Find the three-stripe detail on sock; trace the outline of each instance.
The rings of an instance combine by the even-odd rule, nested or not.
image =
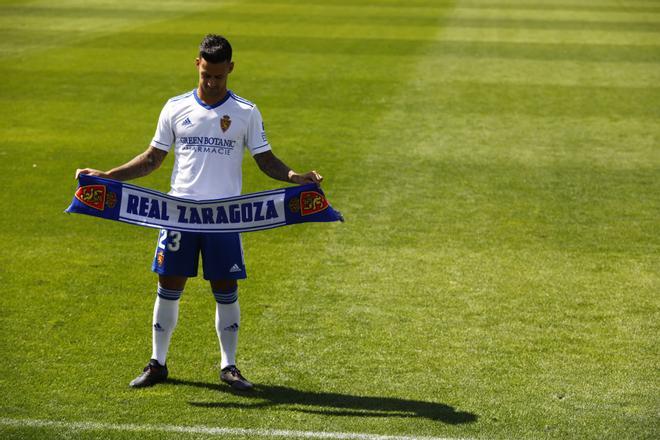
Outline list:
[[[168,300],[179,300],[182,294],[183,290],[179,290],[167,289],[159,285],[157,291],[158,296],[161,298]]]
[[[217,291],[213,291],[213,294],[217,303],[222,304],[231,304],[237,301],[238,295],[238,289],[229,292]]]

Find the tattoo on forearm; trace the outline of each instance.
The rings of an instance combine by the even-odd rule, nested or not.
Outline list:
[[[291,169],[272,153],[264,153],[257,156],[257,162],[262,172],[274,179],[284,181],[289,181],[288,174]]]
[[[167,153],[163,151],[155,149],[149,149],[136,157],[127,163],[110,171],[112,177],[118,180],[129,180],[145,176],[149,174],[159,167]]]

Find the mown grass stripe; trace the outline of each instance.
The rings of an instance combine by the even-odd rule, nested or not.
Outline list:
[[[173,21],[191,13],[191,8],[196,7],[195,11],[211,7],[219,9],[233,3],[229,0],[221,2],[204,1],[186,2],[185,8],[175,2],[165,2],[150,0],[145,0],[137,3],[126,0],[112,1],[111,6],[73,0],[45,5],[37,3],[29,4],[10,4],[0,5],[0,60],[10,57],[22,56],[25,52],[50,50],[71,47],[90,39],[106,37],[139,26],[148,26],[160,21],[167,20]]]
[[[626,12],[655,13],[660,12],[660,6],[651,3],[643,2],[628,2],[624,5],[619,2],[614,2],[607,4],[607,2],[598,3],[576,2],[554,2],[550,3],[536,2],[525,2],[505,3],[500,1],[490,2],[476,1],[462,1],[461,8],[467,9],[467,8],[480,10],[495,8],[508,11],[515,10],[544,11],[555,11],[559,10],[572,11],[599,12],[605,11],[610,12]]]
[[[234,428],[199,426],[160,425],[148,424],[119,424],[95,422],[71,422],[34,419],[20,419],[0,418],[0,425],[18,428],[47,428],[62,429],[68,431],[114,431],[137,432],[160,432],[209,435],[210,436],[234,435],[252,437],[314,438],[319,439],[348,440],[460,440],[445,437],[381,435],[377,434],[342,432],[304,431],[269,429]]]
[[[660,12],[660,6],[647,2],[626,2],[625,6],[618,2],[602,2],[598,3],[574,2],[553,2],[549,3],[528,1],[524,2],[509,2],[495,1],[491,2],[479,0],[463,1],[459,4],[461,9],[469,9],[482,10],[487,9],[514,10],[543,11],[555,11],[559,10],[593,12],[624,12],[655,13]],[[404,8],[432,12],[456,4],[454,0],[440,0],[432,2],[423,0],[396,0],[392,1],[376,0],[362,0],[358,2],[351,0],[334,0],[330,2],[322,0],[307,0],[303,3],[307,6],[320,6],[339,9],[340,8],[360,6],[366,8],[377,6],[382,9],[399,9]],[[253,6],[278,6],[295,7],[300,5],[300,0],[278,0],[271,2],[265,2],[261,0],[246,0],[241,3]]]
[[[579,43],[550,43],[498,42],[457,40],[449,41],[432,41],[420,39],[401,40],[387,37],[365,39],[357,37],[298,37],[277,35],[261,36],[242,34],[231,34],[232,43],[240,60],[247,51],[272,52],[294,54],[337,54],[379,56],[397,56],[417,53],[429,57],[459,56],[473,58],[490,58],[532,60],[547,60],[605,62],[620,62],[660,63],[660,48],[653,46],[623,45]],[[31,38],[35,45],[61,38],[65,41],[80,40],[75,48],[61,55],[68,58],[78,56],[77,52],[88,49],[107,48],[138,51],[151,48],[156,44],[161,44],[169,51],[179,50],[189,52],[191,43],[198,38],[198,33],[179,31],[168,34],[141,31],[124,32],[108,35],[98,32],[36,30],[31,32]],[[12,40],[23,34],[21,30],[1,29],[0,40]]]
[[[446,27],[469,28],[538,29],[577,30],[605,30],[615,32],[657,32],[660,25],[660,21],[622,20],[602,20],[560,19],[512,17],[507,18],[495,17],[456,17],[442,26]],[[370,26],[400,26],[437,27],[437,17],[423,15],[372,15],[364,14],[358,15],[332,14],[323,11],[317,15],[279,14],[275,11],[245,12],[231,11],[232,20],[249,21],[268,21],[272,24],[296,24],[303,21],[307,24],[316,24],[320,26],[343,26],[368,22]],[[123,20],[130,12],[123,10],[106,10],[88,11],[86,15],[81,11],[43,8],[35,13],[29,11],[35,24],[48,23],[48,27],[56,25],[51,21],[56,20],[66,22],[68,26],[72,20],[80,20],[86,22],[93,20]],[[22,10],[5,11],[3,17],[4,27],[8,29],[27,13]],[[163,19],[179,15],[176,11],[160,11],[159,16]],[[153,14],[149,11],[139,11],[133,18],[143,17],[153,19]],[[17,28],[22,29],[23,23]]]
[[[451,55],[432,57],[413,54],[396,56],[406,63],[394,64],[390,70],[369,71],[371,69],[335,70],[334,77],[336,81],[364,81],[393,82],[392,75],[402,74],[410,63],[415,63],[424,58],[428,61],[423,73],[429,85],[440,86],[453,81],[470,82],[485,84],[509,84],[576,87],[606,87],[625,88],[656,87],[660,82],[660,69],[651,69],[647,63],[614,62],[597,63],[586,61],[580,62],[557,60],[524,60],[501,58],[475,58]],[[60,90],[64,95],[76,99],[79,87],[88,88],[95,78],[106,75],[108,68],[113,67],[113,74],[107,83],[119,85],[132,80],[135,76],[148,74],[152,77],[164,80],[173,76],[165,72],[155,73],[131,63],[113,66],[81,66],[73,75],[63,66],[44,65],[37,69],[25,64],[17,64],[2,70],[5,82],[0,87],[3,92],[0,100],[20,98],[21,93],[16,91],[27,72],[43,75],[43,82],[51,85],[53,90]],[[285,75],[279,72],[269,71],[261,73],[262,79],[270,81],[307,80],[309,74],[297,72]],[[320,76],[328,72],[321,62],[328,57],[328,53],[306,54],[306,60],[313,63],[308,70]],[[80,56],[114,57],[116,49],[79,50]],[[181,54],[175,50],[159,51],[157,60],[177,57]],[[353,60],[349,54],[333,55],[334,60],[339,63],[349,63]],[[275,62],[286,62],[291,55],[286,51],[270,58]],[[123,52],[126,58],[138,57],[143,53],[139,50],[131,51],[127,49]],[[243,56],[256,57],[263,52],[243,50]],[[239,60],[243,69],[252,68],[247,61]],[[369,59],[379,59],[375,55]]]
[[[600,45],[604,44],[609,46],[614,45],[653,46],[656,51],[660,51],[660,32],[642,32],[622,31],[614,33],[604,30],[535,29],[525,29],[490,27],[479,28],[461,27],[448,27],[443,35],[444,41],[484,41],[500,43],[544,43],[551,41],[559,43]],[[400,39],[413,34],[402,31],[400,35]]]
[[[561,30],[582,30],[586,31],[595,30],[605,30],[615,32],[622,32],[626,31],[635,32],[657,32],[660,27],[660,22],[630,21],[598,21],[576,20],[555,20],[520,18],[453,18],[446,25],[446,27],[479,28],[494,28],[528,30],[538,29]]]
[[[470,114],[502,114],[541,115],[548,114],[580,117],[595,116],[634,116],[642,118],[657,118],[660,113],[660,87],[629,87],[599,86],[510,83],[498,82],[496,78],[490,81],[449,79],[435,84],[444,90],[442,103],[433,96],[409,93],[401,104],[412,116],[421,108],[432,106],[447,115]],[[378,90],[385,88],[394,88],[399,84],[395,81],[382,79],[349,79],[337,80],[323,91],[310,96],[308,91],[318,89],[319,80],[303,78],[296,78],[297,88],[290,90],[276,102],[268,103],[269,109],[294,107],[314,111],[322,102],[338,111],[349,110],[368,104],[376,105],[375,97]],[[86,112],[94,109],[94,103],[79,103],[79,94],[92,94],[95,89],[94,84],[87,83],[81,79],[95,75],[78,76],[77,87],[64,90],[57,97],[45,96],[39,101],[51,105],[68,102],[71,107],[70,115],[74,115],[78,111]],[[16,87],[4,88],[1,101],[8,104],[27,105],[32,101]],[[113,93],[111,89],[105,89],[96,95],[107,107],[114,103],[122,105],[124,98]],[[106,82],[120,87],[123,78],[130,77],[130,74],[122,74]],[[353,90],[353,95],[341,96],[341,90]],[[287,80],[285,76],[280,76],[281,81]],[[163,75],[151,76],[160,79]],[[19,80],[15,75],[12,81]]]

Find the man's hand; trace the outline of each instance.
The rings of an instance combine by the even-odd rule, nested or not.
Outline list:
[[[299,174],[291,170],[288,174],[288,178],[290,182],[295,183],[301,185],[312,183],[319,185],[323,181],[323,177],[315,170],[308,172],[304,174]]]
[[[92,176],[105,178],[109,178],[108,174],[102,171],[101,171],[94,169],[89,168],[86,168],[82,169],[77,169],[75,175],[75,179],[78,179],[79,175],[82,174],[90,175]]]

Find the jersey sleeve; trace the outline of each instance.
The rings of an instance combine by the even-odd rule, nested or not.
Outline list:
[[[271,150],[271,146],[267,140],[264,125],[261,114],[256,106],[254,106],[251,112],[248,122],[246,137],[246,146],[253,156],[260,153]]]
[[[172,127],[169,110],[169,106],[167,103],[163,108],[160,114],[155,134],[151,144],[154,147],[165,151],[169,151],[174,141],[175,137]]]

